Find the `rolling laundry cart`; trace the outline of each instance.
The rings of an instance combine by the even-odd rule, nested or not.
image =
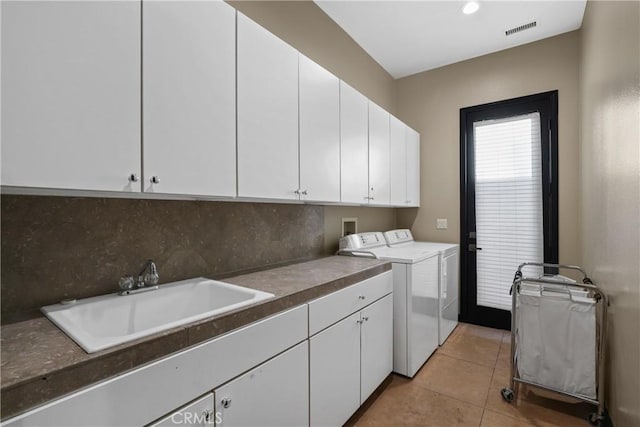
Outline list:
[[[605,416],[605,345],[607,297],[587,276],[579,266],[540,263],[523,263],[518,268],[511,288],[512,302],[511,341],[511,375],[510,386],[501,390],[502,398],[509,403],[516,401],[519,383],[556,392],[597,406],[597,411],[589,415],[589,422],[593,425],[599,425]],[[544,276],[533,278],[524,276],[522,270],[526,266],[574,270],[582,273],[582,284],[563,276]]]

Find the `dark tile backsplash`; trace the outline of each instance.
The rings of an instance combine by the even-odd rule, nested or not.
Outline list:
[[[216,275],[323,255],[324,239],[324,208],[320,206],[206,201],[179,201],[2,195],[1,200],[1,302],[3,321],[18,313],[27,312],[66,298],[83,298],[117,291],[117,279],[124,274],[137,274],[146,259],[154,259],[158,265],[161,283],[195,277]]]

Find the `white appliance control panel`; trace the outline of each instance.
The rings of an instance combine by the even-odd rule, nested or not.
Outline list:
[[[348,235],[341,238],[339,242],[339,250],[346,250],[369,249],[384,246],[386,246],[386,242],[382,232],[368,232],[366,233],[361,233]]]
[[[397,230],[392,230],[384,232],[384,236],[388,244],[391,245],[399,243],[410,242],[414,241],[411,231],[408,229],[395,229]]]

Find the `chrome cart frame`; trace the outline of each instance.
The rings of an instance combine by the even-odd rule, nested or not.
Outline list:
[[[545,263],[524,263],[519,266],[514,278],[510,293],[512,297],[511,336],[511,372],[510,386],[501,390],[501,394],[504,400],[510,403],[517,401],[518,389],[519,384],[524,384],[542,389],[548,390],[586,402],[597,406],[597,411],[589,415],[589,422],[593,425],[599,425],[605,419],[605,358],[606,320],[608,301],[607,297],[589,278],[582,268],[577,266]],[[601,305],[599,315],[596,305],[596,392],[598,396],[594,399],[557,389],[523,379],[519,377],[516,354],[517,305],[517,297],[520,291],[521,282],[527,282],[552,285],[561,285],[566,287],[568,294],[570,288],[589,291],[589,296],[595,299],[596,303]],[[571,283],[542,278],[531,278],[523,276],[522,269],[527,266],[560,269],[576,270],[582,274],[582,283]]]

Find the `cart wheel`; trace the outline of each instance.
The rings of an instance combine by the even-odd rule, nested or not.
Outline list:
[[[504,400],[509,403],[513,402],[515,396],[513,390],[512,390],[509,388],[504,388],[501,390],[501,394]]]
[[[601,422],[603,419],[604,418],[597,413],[598,412],[592,412],[594,413],[589,414],[588,420],[591,425],[596,426],[601,426]]]

